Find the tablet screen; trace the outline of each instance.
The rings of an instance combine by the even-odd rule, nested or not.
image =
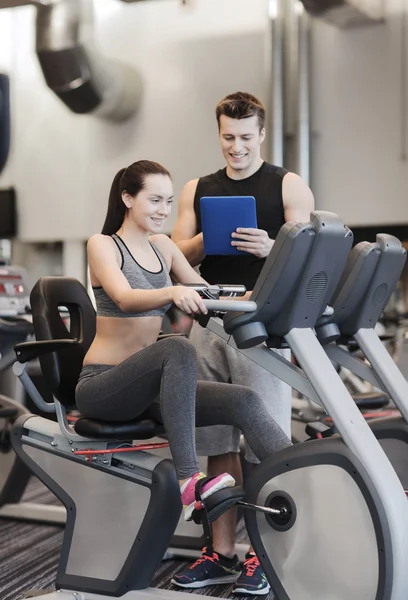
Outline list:
[[[238,227],[253,228],[257,228],[256,204],[254,196],[207,196],[200,199],[201,218],[204,244],[204,250],[206,255],[249,255],[246,252],[237,250],[238,249],[230,244],[235,239],[230,236]]]

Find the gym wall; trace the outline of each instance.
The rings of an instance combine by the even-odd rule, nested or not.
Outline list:
[[[46,86],[35,55],[35,8],[26,7],[0,11],[0,25],[9,18],[11,27],[10,41],[13,106],[13,151],[10,157],[8,174],[18,191],[20,236],[24,242],[85,239],[100,229],[105,213],[111,180],[118,169],[142,158],[149,158],[163,163],[173,173],[176,197],[185,181],[216,169],[222,164],[214,112],[216,102],[227,93],[241,89],[251,90],[267,102],[268,75],[265,64],[268,24],[266,0],[194,0],[182,6],[180,0],[163,0],[159,2],[143,2],[127,5],[116,0],[95,0],[95,42],[104,54],[134,65],[141,72],[145,84],[141,110],[135,118],[119,125],[102,121],[90,116],[78,116],[71,113]],[[172,228],[177,210],[175,205],[168,230]]]
[[[113,0],[96,0],[95,42],[108,56],[132,63],[143,75],[145,86],[141,111],[135,118],[121,125],[107,123],[88,116],[80,117],[69,112],[46,86],[34,52],[34,7],[0,10],[0,67],[12,77],[13,136],[10,159],[1,177],[1,187],[15,184],[18,194],[22,241],[70,240],[85,239],[101,226],[105,210],[110,182],[116,169],[142,157],[160,160],[173,173],[176,197],[185,181],[218,168],[222,164],[213,109],[218,99],[232,90],[249,89],[267,102],[269,81],[267,0],[189,0],[184,8],[178,0],[166,0],[126,4]],[[403,48],[401,8],[396,0],[386,0],[387,20],[381,25],[344,31],[315,19],[312,24],[312,185],[319,208],[338,212],[350,226],[408,223],[408,138],[406,121],[408,109],[408,41]],[[172,228],[177,209],[175,205],[168,229]]]
[[[361,225],[408,224],[408,33],[403,41],[403,26],[408,31],[408,15],[400,15],[403,5],[397,0],[386,0],[387,19],[384,24],[344,31],[314,20],[312,34],[312,69],[313,73],[312,94],[312,128],[314,133],[312,141],[312,175],[313,187],[319,208],[337,212],[352,226]]]

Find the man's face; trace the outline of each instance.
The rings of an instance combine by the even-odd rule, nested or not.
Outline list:
[[[238,171],[248,169],[260,158],[260,148],[265,136],[265,129],[259,130],[258,116],[254,116],[242,119],[234,119],[221,114],[219,133],[223,155],[230,169]]]

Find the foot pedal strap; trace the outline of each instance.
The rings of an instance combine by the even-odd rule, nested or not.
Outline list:
[[[207,512],[210,523],[211,523],[217,519],[230,508],[244,499],[245,493],[242,487],[237,486],[222,489],[208,497],[205,502]]]
[[[192,516],[195,523],[201,523],[204,512],[210,524],[217,519],[225,512],[235,504],[244,499],[245,495],[244,490],[239,486],[235,486],[222,489],[212,494],[204,500],[200,500],[201,504],[203,508],[199,510],[194,510]]]

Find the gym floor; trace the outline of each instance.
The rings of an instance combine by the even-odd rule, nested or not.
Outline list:
[[[41,590],[53,591],[63,533],[62,528],[48,525],[39,525],[7,520],[0,520],[0,600],[22,600],[30,591],[34,597],[36,591]],[[179,560],[165,560],[161,565],[156,574],[153,586],[165,589],[178,589],[171,585],[170,581],[174,573],[183,568],[190,563]],[[37,480],[33,477],[24,497],[23,501],[54,504],[58,502],[48,490]],[[227,597],[232,596],[232,585],[206,587],[199,590],[193,590],[195,594],[208,595],[216,597]],[[399,365],[404,374],[408,379],[408,343],[406,343]],[[274,594],[270,593],[264,600],[272,600]]]

